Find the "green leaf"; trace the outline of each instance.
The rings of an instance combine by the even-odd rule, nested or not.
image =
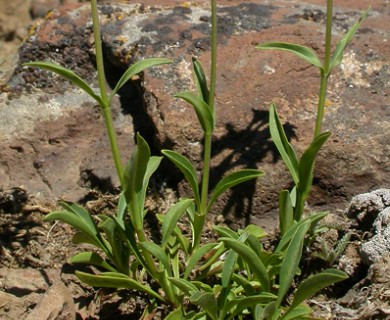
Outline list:
[[[295,152],[288,140],[285,133],[282,125],[278,116],[275,104],[272,103],[270,107],[269,116],[269,126],[271,137],[290,173],[293,180],[296,185],[299,183],[299,177],[298,173],[299,163]]]
[[[302,201],[304,201],[309,193],[312,185],[313,178],[313,174],[315,162],[316,157],[321,148],[331,134],[330,132],[325,132],[316,137],[305,152],[303,154],[300,160],[299,167],[299,191],[302,197]]]
[[[77,254],[70,259],[70,263],[75,264],[81,264],[92,265],[98,267],[100,267],[113,272],[114,272],[118,271],[114,268],[104,260],[101,256],[96,253],[92,252],[83,252],[78,254]]]
[[[211,195],[208,206],[207,213],[212,205],[219,196],[228,189],[249,180],[254,179],[263,175],[264,174],[262,171],[255,169],[243,169],[233,172],[222,178],[216,186]]]
[[[165,320],[181,320],[185,319],[183,317],[182,307],[179,307],[173,311],[170,312],[165,318]]]
[[[282,316],[281,320],[289,320],[298,319],[296,320],[305,319],[313,319],[312,317],[308,317],[312,314],[313,310],[309,307],[304,305],[300,305],[296,307],[297,308],[287,310],[287,312]]]
[[[119,197],[118,204],[116,212],[116,217],[119,219],[116,221],[121,221],[120,225],[123,229],[125,228],[124,223],[125,216],[127,207],[127,205],[125,196],[123,192],[122,191]]]
[[[123,274],[118,273],[114,272],[108,272],[95,275],[79,271],[74,272],[78,278],[83,282],[91,286],[96,287],[100,287],[122,289],[129,289],[141,291],[146,293],[152,297],[156,298],[161,301],[165,303],[165,299],[158,294],[149,287],[144,285],[133,279]]]
[[[198,291],[197,287],[189,281],[181,278],[177,278],[169,277],[169,281],[171,282],[186,295],[189,296],[191,295],[191,292],[194,292]]]
[[[193,201],[192,199],[182,199],[169,209],[167,213],[165,214],[162,226],[162,247],[165,247],[173,231],[177,226],[177,222],[186,211]]]
[[[75,233],[72,238],[72,243],[75,244],[90,244],[95,246],[100,247],[99,243],[89,237],[86,233],[79,231]],[[109,249],[111,249],[110,247]]]
[[[137,133],[137,146],[133,153],[131,158],[125,168],[124,173],[124,193],[129,207],[131,208],[129,213],[135,230],[142,230],[143,226],[144,206],[145,199],[148,183],[151,176],[158,167],[161,161],[161,157],[151,157],[150,149],[146,141]]]
[[[200,199],[199,190],[196,171],[190,161],[185,157],[181,155],[176,152],[169,150],[161,150],[162,154],[166,156],[182,173],[192,189],[197,207],[200,207]]]
[[[209,107],[207,103],[197,96],[190,92],[183,92],[175,95],[176,98],[180,98],[187,102],[193,106],[199,121],[205,134],[210,134],[213,132],[215,124],[213,114]]]
[[[172,61],[168,59],[162,58],[150,58],[140,61],[137,62],[126,70],[126,71],[119,80],[116,85],[109,97],[110,104],[113,97],[120,89],[126,82],[134,76],[143,71],[146,69],[159,65],[172,63]]]
[[[38,67],[47,70],[51,71],[61,76],[71,82],[78,87],[83,90],[88,94],[95,100],[96,100],[101,107],[103,107],[104,103],[99,95],[97,95],[87,83],[79,76],[72,71],[57,64],[48,62],[30,62],[22,64],[25,66],[34,67]]]
[[[294,220],[293,217],[294,213],[289,191],[287,190],[282,190],[279,194],[279,211],[280,231],[282,236],[288,231],[293,224]]]
[[[258,226],[253,224],[249,224],[244,230],[244,231],[249,233],[249,234],[254,236],[255,237],[259,239],[264,237],[267,236],[267,232],[262,228]]]
[[[294,299],[288,311],[285,315],[287,315],[292,310],[305,300],[310,298],[316,293],[321,290],[337,282],[343,281],[349,277],[343,272],[339,270],[335,269],[326,269],[320,273],[311,276],[302,282],[299,286],[297,290],[294,295]]]
[[[346,47],[351,41],[353,37],[363,21],[367,18],[370,8],[368,8],[362,15],[357,23],[354,24],[343,37],[337,45],[330,62],[329,71],[328,69],[329,72],[336,66],[341,63],[344,53]]]
[[[187,263],[187,266],[184,275],[184,279],[188,278],[191,272],[198,262],[202,259],[204,255],[214,249],[217,245],[216,243],[208,243],[210,244],[206,244],[195,251],[191,256]]]
[[[255,252],[249,247],[242,243],[238,240],[223,237],[219,239],[222,241],[229,247],[238,253],[239,256],[248,264],[252,271],[258,278],[263,288],[263,291],[270,292],[270,280],[266,269],[263,263]]]
[[[270,42],[268,43],[264,43],[256,46],[257,49],[268,50],[278,50],[287,51],[293,53],[299,57],[303,59],[312,65],[317,67],[321,70],[324,69],[321,62],[315,53],[312,49],[301,45],[289,43],[279,42]]]
[[[201,307],[208,314],[212,320],[218,320],[218,306],[217,301],[213,293],[209,293],[207,292],[195,291],[190,297],[190,302]]]
[[[219,226],[212,226],[213,230],[217,232],[217,234],[221,237],[226,237],[234,239],[238,239],[239,238],[239,234],[227,227]]]
[[[169,274],[170,272],[170,263],[167,255],[161,247],[156,244],[152,242],[139,242],[139,244],[142,248],[143,249],[147,251],[157,258],[158,261],[164,266],[165,270],[167,270]]]
[[[280,272],[279,283],[278,298],[276,302],[277,308],[279,307],[285,295],[291,286],[293,280],[298,269],[299,263],[301,259],[304,238],[310,226],[310,222],[306,220],[306,222],[300,225],[293,237],[286,251],[282,264]]]
[[[209,100],[209,90],[207,85],[207,81],[204,70],[201,64],[196,58],[192,58],[193,66],[195,77],[195,81],[197,88],[198,95],[203,101],[208,102]]]
[[[254,307],[259,304],[263,305],[268,303],[277,298],[276,297],[276,296],[270,293],[260,293],[260,294],[248,297],[239,297],[228,302],[225,307],[226,309],[225,314],[229,313],[227,312],[228,311],[232,311],[234,312],[230,312],[228,318],[227,316],[226,320],[231,320],[238,315],[241,314],[243,310]]]

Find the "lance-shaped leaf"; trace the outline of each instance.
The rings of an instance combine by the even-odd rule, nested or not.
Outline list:
[[[343,281],[349,277],[343,272],[339,270],[335,269],[327,269],[318,274],[313,275],[308,278],[301,283],[298,288],[294,295],[294,300],[289,308],[288,312],[286,312],[285,316],[305,300],[310,298],[316,293],[321,290],[337,282]]]
[[[183,199],[178,202],[168,210],[164,217],[162,225],[162,247],[165,247],[177,224],[178,221],[186,211],[193,201],[192,199]]]
[[[75,85],[83,90],[90,95],[93,99],[97,101],[99,105],[103,107],[104,104],[100,96],[95,93],[92,89],[82,78],[72,71],[57,64],[49,62],[30,62],[22,64],[25,66],[34,67],[38,67],[47,70],[51,71],[57,74],[71,82]]]
[[[152,242],[140,242],[139,244],[142,249],[147,251],[157,258],[157,259],[165,269],[169,272],[170,272],[170,265],[169,260],[167,255],[161,247],[156,244]]]
[[[119,80],[116,85],[109,97],[110,104],[113,97],[120,89],[126,82],[134,76],[143,71],[146,69],[159,65],[172,63],[172,61],[168,59],[162,58],[147,58],[149,59],[142,60],[137,62],[128,68]]]
[[[194,292],[198,291],[198,288],[193,284],[189,281],[181,278],[177,278],[169,277],[169,281],[173,283],[176,287],[182,291],[185,295],[190,296],[192,292]]]
[[[103,268],[109,271],[115,272],[116,270],[101,257],[101,256],[96,253],[92,252],[84,252],[77,254],[70,259],[70,263],[75,264],[81,264],[92,265],[94,266]]]
[[[296,319],[294,320],[309,319],[313,319],[312,317],[308,317],[313,313],[313,310],[308,306],[304,305],[300,305],[291,310],[290,308],[282,317],[281,320],[291,320]]]
[[[176,152],[169,150],[162,150],[162,154],[167,157],[170,161],[174,163],[176,167],[180,170],[191,187],[193,192],[196,204],[199,209],[200,205],[200,198],[196,172],[195,168],[187,158],[181,155]]]
[[[137,281],[125,275],[119,273],[113,272],[107,272],[96,275],[91,274],[79,271],[74,272],[78,278],[85,283],[91,286],[96,287],[114,288],[121,289],[129,289],[141,291],[146,293],[152,297],[156,298],[161,301],[165,303],[165,299],[149,287],[140,283]]]
[[[292,200],[291,202],[290,192],[287,190],[282,190],[279,194],[279,215],[280,231],[283,236],[293,224],[294,221],[293,216],[294,212],[293,211]]]
[[[217,300],[214,295],[213,293],[197,291],[190,296],[190,302],[201,307],[209,316],[212,320],[218,320],[218,305]]]
[[[233,310],[233,312],[229,312],[229,316],[223,319],[230,320],[234,319],[237,315],[241,314],[243,310],[254,307],[259,304],[264,305],[271,301],[276,299],[276,296],[270,293],[265,292],[260,294],[247,297],[239,297],[232,300],[227,303],[223,311],[226,315],[229,311]]]
[[[300,225],[293,237],[286,251],[282,264],[280,272],[279,283],[278,298],[276,302],[277,309],[280,305],[285,295],[291,286],[292,282],[297,271],[302,254],[303,242],[306,234],[310,227],[310,223],[311,222],[307,221]]]
[[[343,37],[337,45],[330,62],[329,71],[329,72],[336,66],[341,63],[344,53],[346,47],[350,42],[363,21],[367,18],[370,9],[367,9],[362,15],[357,23],[354,24]]]
[[[200,123],[205,134],[211,134],[214,129],[214,119],[213,114],[209,107],[207,103],[197,96],[190,92],[183,92],[175,95],[176,98],[180,98],[187,102],[193,106],[196,114]]]
[[[243,169],[233,172],[222,178],[216,186],[211,195],[209,202],[207,212],[211,207],[212,205],[218,197],[228,189],[233,187],[244,182],[264,175],[262,171],[255,169]]]
[[[290,173],[293,180],[296,185],[299,183],[299,178],[298,171],[299,163],[295,152],[288,140],[285,133],[276,110],[275,104],[271,104],[270,108],[269,117],[269,125],[271,137]]]
[[[316,158],[318,153],[323,145],[332,133],[328,132],[325,132],[316,137],[310,145],[308,149],[304,152],[300,160],[299,167],[299,191],[302,197],[302,201],[304,201],[309,193],[312,185],[313,176],[313,172]]]
[[[197,59],[193,58],[192,60],[195,77],[195,81],[197,88],[198,95],[203,101],[208,102],[209,100],[209,90],[207,85],[207,81],[204,70],[201,64]]]
[[[270,50],[278,50],[287,51],[293,53],[299,57],[303,59],[312,65],[318,67],[321,71],[323,68],[322,64],[318,57],[312,49],[301,45],[289,43],[279,42],[271,42],[267,43],[263,43],[256,46],[257,49]]]
[[[208,243],[210,244],[206,244],[195,251],[191,256],[187,263],[187,266],[184,275],[184,279],[188,278],[191,272],[198,262],[204,257],[206,253],[208,253],[216,247],[218,245],[215,243]]]
[[[238,240],[223,237],[219,239],[224,242],[226,246],[227,246],[237,252],[240,257],[245,261],[259,280],[262,286],[264,291],[269,292],[270,290],[270,280],[266,269],[263,263],[256,253],[249,247],[242,243]]]

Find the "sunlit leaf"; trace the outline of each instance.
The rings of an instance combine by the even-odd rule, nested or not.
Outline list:
[[[216,186],[211,195],[208,206],[208,211],[212,205],[218,197],[228,189],[249,180],[254,179],[263,175],[264,174],[262,171],[255,169],[242,169],[231,173],[221,179]]]
[[[359,28],[361,24],[367,17],[370,10],[370,8],[363,13],[358,22],[353,25],[343,37],[337,45],[330,62],[329,71],[329,72],[336,66],[341,63],[344,53],[346,47],[351,41],[356,32]]]
[[[240,257],[248,264],[252,271],[258,278],[263,288],[263,290],[269,292],[270,288],[270,280],[266,269],[263,263],[255,252],[249,247],[237,240],[229,238],[223,238],[219,239],[224,242],[227,246],[237,252]]]
[[[213,114],[209,107],[207,103],[197,96],[190,92],[183,92],[175,95],[176,98],[180,98],[187,102],[193,106],[196,114],[203,130],[207,134],[211,134],[214,129],[214,121]]]
[[[291,286],[293,280],[296,274],[302,254],[303,242],[306,234],[310,227],[310,223],[311,222],[307,221],[300,225],[293,237],[286,251],[282,264],[280,272],[279,283],[278,298],[276,302],[277,307],[279,307],[285,295]]]
[[[92,252],[83,252],[78,254],[77,254],[70,259],[70,263],[75,264],[81,264],[92,265],[94,266],[103,268],[110,271],[114,272],[117,270],[114,268],[104,260],[101,256],[96,253]]]
[[[167,157],[170,161],[174,163],[176,167],[180,170],[191,187],[198,208],[200,206],[200,202],[199,189],[197,179],[196,171],[194,167],[189,160],[185,157],[181,155],[176,152],[169,150],[161,150],[162,154]]]
[[[208,314],[212,320],[218,320],[218,306],[217,301],[213,293],[202,292],[200,291],[195,291],[190,297],[190,302],[201,307]]]
[[[184,274],[184,278],[187,279],[194,268],[199,261],[203,258],[206,253],[208,253],[215,248],[217,244],[215,243],[210,243],[202,246],[195,251],[191,256],[187,263],[187,266]]]
[[[298,171],[299,163],[295,152],[288,140],[285,133],[276,110],[276,106],[273,104],[271,104],[269,114],[269,124],[270,132],[272,139],[280,154],[290,173],[293,180],[296,185],[299,183],[299,178]]]
[[[142,249],[147,251],[155,257],[156,257],[158,261],[162,264],[167,271],[170,272],[170,263],[167,255],[161,247],[156,244],[152,242],[139,242],[139,246],[140,245]]]
[[[125,275],[119,273],[111,272],[102,273],[98,275],[95,275],[79,271],[74,272],[78,278],[85,283],[91,286],[96,287],[100,287],[122,289],[129,289],[141,291],[146,293],[152,297],[156,298],[161,301],[165,303],[165,299],[149,287],[140,283],[137,281]]]
[[[195,58],[192,59],[195,77],[195,81],[197,88],[198,95],[203,101],[208,102],[209,100],[209,90],[207,84],[207,80],[205,75],[204,70],[200,62]]]
[[[312,65],[316,66],[320,69],[324,68],[323,67],[321,62],[315,53],[312,49],[301,45],[289,43],[279,42],[270,42],[268,43],[263,43],[256,46],[256,48],[266,50],[278,50],[287,51],[293,53],[299,57],[303,59]]]
[[[88,84],[79,76],[72,71],[57,64],[49,62],[30,62],[22,64],[25,66],[34,67],[38,67],[47,70],[51,71],[57,74],[71,82],[75,85],[83,90],[88,94],[95,100],[96,100],[102,108],[104,104],[100,96],[96,94]]]
[[[159,65],[172,63],[172,61],[168,59],[162,58],[150,58],[140,61],[137,62],[128,68],[122,76],[117,83],[110,96],[110,103],[111,101],[113,96],[119,91],[122,86],[134,76],[143,71],[146,69]]]
[[[343,281],[349,277],[343,272],[339,270],[335,269],[327,269],[318,274],[313,275],[308,278],[301,283],[298,288],[294,295],[294,299],[289,309],[290,311],[296,307],[305,300],[310,298],[316,293],[321,290],[337,282]]]
[[[294,215],[293,208],[290,196],[290,192],[287,190],[282,190],[279,194],[279,217],[280,229],[281,235],[284,235],[287,231],[293,224],[294,221],[293,216]]]

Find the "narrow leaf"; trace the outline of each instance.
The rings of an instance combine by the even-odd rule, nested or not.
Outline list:
[[[270,108],[269,117],[269,124],[270,132],[272,139],[280,154],[290,173],[293,180],[296,185],[299,183],[298,168],[298,160],[295,152],[288,140],[285,133],[282,125],[278,116],[275,104],[271,104]]]
[[[182,199],[169,209],[167,213],[165,214],[162,225],[162,247],[165,247],[173,231],[177,226],[177,222],[186,211],[191,204],[193,203],[193,199]]]
[[[100,287],[122,289],[129,289],[141,291],[146,293],[152,297],[156,298],[161,301],[165,303],[165,299],[163,298],[157,293],[147,286],[143,285],[137,281],[122,274],[118,273],[103,273],[99,275],[95,275],[79,271],[74,272],[78,278],[83,282],[91,286],[96,287]]]
[[[164,267],[169,273],[170,271],[170,265],[169,260],[167,255],[161,247],[156,244],[152,242],[138,242],[141,247],[141,248],[147,251],[157,258],[157,259]]]
[[[232,300],[227,303],[225,309],[231,311],[231,310],[234,312],[230,312],[228,317],[225,319],[229,320],[232,320],[236,316],[240,314],[246,309],[255,307],[257,305],[264,305],[270,302],[275,299],[276,299],[276,296],[269,293],[260,293],[260,294],[248,297],[240,297]]]
[[[228,189],[249,180],[254,179],[263,175],[264,174],[262,171],[255,169],[242,169],[237,171],[233,172],[222,178],[216,186],[211,195],[209,203],[207,212],[218,197]]]
[[[210,318],[214,320],[218,320],[218,306],[216,298],[214,297],[213,293],[202,292],[200,291],[195,291],[190,297],[190,302],[201,307],[210,317]]]
[[[341,63],[344,53],[346,47],[351,41],[356,32],[359,28],[362,23],[367,17],[370,10],[370,8],[369,8],[362,14],[358,22],[355,23],[348,31],[343,37],[337,45],[330,62],[329,71],[329,72],[336,66]]]
[[[293,217],[294,213],[289,191],[287,190],[282,190],[279,194],[279,214],[280,230],[282,237],[288,230],[293,224],[294,220]]]
[[[335,269],[327,269],[318,274],[313,275],[308,278],[301,283],[298,288],[294,295],[294,299],[289,309],[290,311],[296,307],[305,300],[310,298],[316,293],[321,290],[337,282],[343,281],[349,277],[343,272],[339,270]]]
[[[264,291],[269,292],[270,290],[270,280],[266,269],[263,263],[255,252],[250,248],[244,244],[237,240],[229,238],[221,238],[220,240],[222,241],[229,247],[238,253],[238,254],[249,266],[253,272],[259,280],[262,286]]]
[[[282,316],[281,320],[290,320],[297,319],[295,320],[308,319],[317,319],[309,316],[313,313],[313,310],[308,306],[304,305],[300,305],[295,308],[291,309],[289,308],[286,313]]]
[[[92,252],[83,252],[78,254],[77,254],[70,259],[70,263],[75,264],[81,264],[92,265],[98,267],[100,267],[113,272],[114,272],[118,271],[114,268],[104,260],[101,256],[96,253]]]
[[[305,152],[303,154],[300,160],[299,167],[299,191],[304,201],[309,193],[312,185],[313,178],[313,174],[315,162],[317,155],[323,145],[329,137],[331,133],[329,132],[325,132],[316,137]]]
[[[191,272],[199,261],[203,258],[206,253],[208,253],[216,247],[218,245],[215,243],[208,243],[210,244],[206,244],[198,249],[193,253],[188,261],[186,269],[184,275],[184,279],[188,278]]]
[[[135,64],[128,68],[124,74],[122,76],[117,83],[110,96],[110,103],[112,99],[112,98],[129,79],[146,69],[159,65],[172,63],[172,61],[168,59],[162,58],[149,58],[144,60],[136,62]]]
[[[198,291],[197,287],[189,281],[181,278],[177,278],[169,277],[169,281],[171,282],[186,295],[189,296],[191,295],[191,292],[194,292]]]
[[[200,205],[200,199],[199,190],[196,171],[194,167],[189,160],[185,157],[181,155],[176,152],[169,150],[161,150],[162,154],[168,158],[182,173],[189,184],[193,192],[195,200],[197,207],[201,206]]]
[[[211,134],[214,129],[214,120],[213,115],[207,103],[197,96],[190,92],[183,92],[175,95],[176,98],[180,98],[187,102],[193,106],[199,121],[205,134]]]
[[[195,80],[197,88],[198,95],[203,101],[208,102],[209,100],[209,90],[207,85],[207,81],[204,70],[201,64],[197,59],[193,58],[192,60],[195,77]]]
[[[79,76],[72,71],[57,64],[49,62],[30,62],[22,64],[25,66],[34,67],[38,67],[47,70],[51,71],[57,74],[71,82],[75,85],[83,90],[88,94],[95,100],[96,100],[101,107],[104,105],[104,104],[100,96],[96,94],[88,84]]]
[[[276,302],[277,307],[279,307],[284,297],[291,285],[297,271],[299,263],[301,259],[304,238],[310,226],[310,222],[306,220],[306,222],[300,225],[292,239],[287,249],[281,266],[279,282],[278,298]]]
[[[289,43],[277,42],[271,42],[267,43],[264,43],[256,46],[257,49],[268,50],[278,50],[287,51],[293,53],[299,57],[303,59],[312,65],[317,67],[321,70],[323,67],[321,62],[315,53],[312,49],[301,45]]]

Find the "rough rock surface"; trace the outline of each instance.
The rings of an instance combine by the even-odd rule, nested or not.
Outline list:
[[[265,177],[235,189],[215,206],[214,211],[232,217],[263,224],[268,219],[274,219],[278,191],[290,185],[286,171],[270,139],[267,124],[269,103],[275,101],[289,137],[300,154],[312,137],[318,86],[318,71],[291,55],[277,52],[262,52],[253,47],[257,43],[275,40],[295,42],[310,46],[321,55],[324,32],[324,8],[319,1],[293,2],[287,1],[232,4],[228,1],[219,3],[219,63],[217,95],[217,127],[215,132],[212,165],[212,186],[223,175],[240,167],[259,167],[267,173]],[[209,22],[207,5],[202,2],[173,7],[156,6],[151,0],[144,5],[106,4],[101,6],[102,28],[109,82],[113,84],[130,62],[149,56],[164,56],[174,59],[173,65],[146,71],[140,82],[121,91],[119,97],[117,129],[127,144],[124,160],[131,154],[132,130],[130,123],[148,139],[156,149],[171,148],[185,155],[201,168],[201,133],[192,108],[171,96],[183,90],[192,90],[191,57],[196,55],[208,69],[209,49]],[[18,67],[10,83],[10,93],[1,94],[2,133],[8,142],[2,144],[0,172],[4,187],[25,186],[29,192],[47,200],[63,197],[75,200],[84,196],[83,187],[100,187],[105,191],[115,188],[113,165],[109,161],[109,148],[105,142],[101,120],[96,125],[93,108],[78,91],[46,72]],[[388,97],[390,90],[389,47],[386,43],[389,37],[389,5],[378,1],[373,3],[371,14],[348,49],[343,64],[331,79],[329,99],[331,106],[327,108],[324,129],[333,133],[320,156],[315,174],[313,193],[308,203],[313,207],[329,209],[347,201],[350,196],[387,185],[389,178],[386,164],[389,159]],[[79,73],[92,83],[96,80],[94,70],[89,7],[69,4],[55,11],[36,27],[36,31],[20,48],[20,62],[47,59],[63,64]],[[334,40],[339,39],[345,31],[358,17],[365,4],[360,1],[358,6],[349,3],[335,9]],[[105,160],[96,168],[96,154]],[[186,193],[186,186],[181,184],[182,195]],[[61,176],[53,168],[62,167]],[[101,176],[89,173],[103,171]]]

